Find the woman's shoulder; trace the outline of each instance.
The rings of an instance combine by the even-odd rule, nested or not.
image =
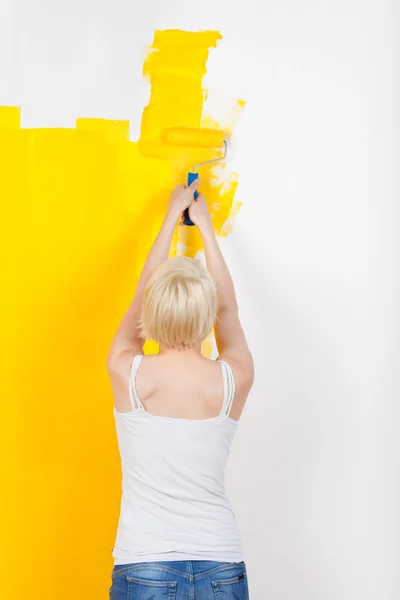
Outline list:
[[[239,355],[221,353],[216,360],[225,363],[232,372],[236,383],[242,385],[240,386],[251,388],[254,381],[254,362],[251,353],[250,352]]]

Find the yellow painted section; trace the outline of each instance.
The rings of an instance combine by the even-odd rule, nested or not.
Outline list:
[[[109,345],[123,314],[132,299],[139,274],[164,215],[172,186],[186,181],[187,171],[195,163],[216,156],[214,149],[171,147],[162,142],[162,131],[169,127],[219,127],[202,113],[206,91],[201,87],[209,51],[221,37],[218,32],[157,31],[143,68],[151,84],[151,99],[144,111],[139,142],[129,141],[129,122],[98,119],[77,119],[76,129],[19,129],[20,112],[18,107],[0,107],[0,192],[2,200],[1,241],[2,418],[1,423],[2,464],[1,533],[2,597],[12,600],[107,600],[120,499],[120,469],[112,411],[112,396],[105,365]],[[223,181],[208,167],[201,171],[201,189],[210,205],[217,234],[224,235],[230,230],[229,217],[237,212],[240,203],[234,200],[238,176],[223,168]],[[194,256],[202,245],[196,228],[179,227],[171,251]],[[231,116],[233,124],[243,103],[235,100]],[[209,355],[212,346],[208,342],[202,350]],[[156,351],[156,346],[149,344],[146,351]]]
[[[0,108],[0,128],[15,129],[19,129],[20,125],[20,108],[11,106],[4,106]]]

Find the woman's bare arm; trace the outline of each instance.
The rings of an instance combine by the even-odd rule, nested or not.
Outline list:
[[[196,179],[189,187],[183,186],[177,186],[172,193],[167,212],[159,232],[151,248],[138,281],[134,298],[123,318],[112,341],[107,358],[107,367],[112,370],[119,362],[119,357],[128,352],[130,356],[143,352],[144,341],[139,337],[138,323],[141,313],[144,290],[147,282],[159,264],[168,258],[173,235],[178,219],[193,199],[193,194],[199,184]]]
[[[243,329],[240,322],[237,299],[232,278],[216,238],[207,204],[203,196],[198,193],[197,200],[192,202],[189,208],[189,216],[198,227],[203,240],[207,267],[216,287],[218,299],[218,307],[217,318],[214,329],[220,359],[225,359],[234,367],[243,389],[250,388],[253,382],[254,374],[254,368],[252,356],[247,343]]]

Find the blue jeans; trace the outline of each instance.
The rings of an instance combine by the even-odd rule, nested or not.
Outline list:
[[[244,562],[233,563],[195,560],[186,560],[182,561],[163,561],[151,563],[139,562],[123,565],[114,565],[112,572],[112,583],[109,593],[109,600],[249,600],[249,596],[246,566]]]

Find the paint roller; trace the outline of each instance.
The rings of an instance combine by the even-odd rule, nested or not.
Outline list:
[[[202,166],[223,160],[226,156],[227,152],[227,143],[224,137],[224,132],[220,130],[208,129],[185,128],[175,127],[166,130],[166,143],[174,146],[212,148],[219,148],[223,151],[222,155],[214,159],[196,164],[188,174],[188,186],[198,177],[197,169]],[[194,225],[189,216],[188,208],[184,213],[184,224],[190,226]],[[195,200],[199,192],[194,191]]]

